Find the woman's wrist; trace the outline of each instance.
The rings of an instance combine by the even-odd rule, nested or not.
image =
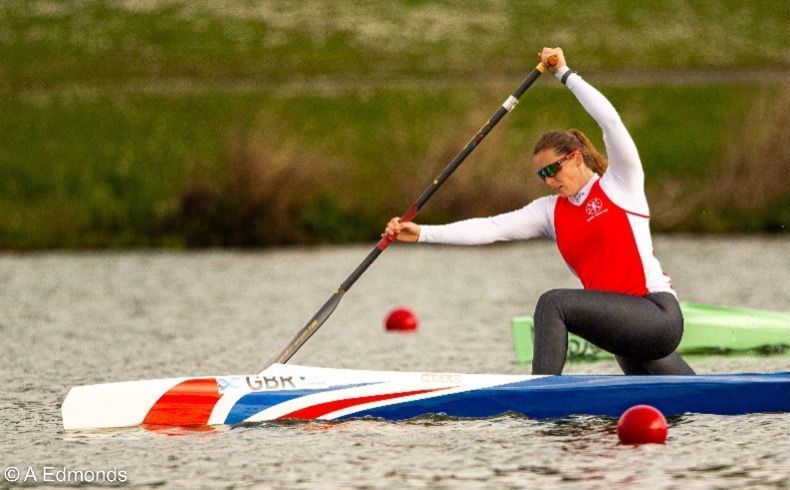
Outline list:
[[[429,225],[418,225],[417,236],[416,243],[426,243],[427,236],[426,235],[425,231],[426,227],[429,227]]]
[[[572,72],[572,70],[566,65],[564,65],[559,68],[555,71],[555,76],[558,80],[562,81],[563,76],[565,76],[568,72]]]
[[[563,85],[566,85],[567,83],[568,78],[573,74],[575,74],[577,73],[573,70],[568,70],[562,77],[560,80]]]

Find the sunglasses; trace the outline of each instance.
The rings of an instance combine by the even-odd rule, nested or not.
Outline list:
[[[558,173],[561,168],[562,163],[568,160],[575,154],[577,150],[573,150],[558,160],[543,167],[537,171],[537,175],[544,181],[549,177],[554,177]]]

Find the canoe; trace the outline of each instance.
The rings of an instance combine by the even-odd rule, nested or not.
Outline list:
[[[790,347],[790,313],[706,305],[688,302],[680,302],[685,321],[684,334],[678,350],[681,354],[692,355],[743,353],[772,353],[783,352]],[[520,316],[512,319],[511,325],[515,351],[518,362],[531,363],[533,355],[533,318],[528,316]],[[568,344],[568,360],[612,358],[612,354],[571,333]]]
[[[401,420],[433,414],[456,418],[481,418],[513,413],[535,418],[553,418],[573,415],[618,416],[629,407],[643,403],[655,406],[668,416],[691,412],[726,415],[790,411],[790,372],[754,374],[727,374],[684,376],[571,375],[551,376],[372,371],[310,367],[287,364],[274,364],[258,375],[195,377],[123,382],[73,387],[63,402],[62,414],[65,430],[138,426],[205,426],[289,419],[339,420],[368,417],[387,420]]]

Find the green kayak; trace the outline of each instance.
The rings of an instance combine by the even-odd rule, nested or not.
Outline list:
[[[752,309],[727,307],[681,302],[685,323],[683,338],[678,348],[678,352],[689,355],[720,354],[739,352],[774,353],[790,348],[790,313],[765,311]],[[528,316],[514,317],[511,323],[514,343],[517,358],[520,363],[531,362],[533,355],[533,318]],[[569,334],[568,360],[591,359],[613,357],[611,354],[575,335]]]

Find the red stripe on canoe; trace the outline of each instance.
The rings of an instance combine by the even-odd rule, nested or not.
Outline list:
[[[216,379],[211,378],[192,379],[181,382],[162,395],[149,411],[142,424],[179,426],[206,425],[214,407],[221,396],[218,391]]]

